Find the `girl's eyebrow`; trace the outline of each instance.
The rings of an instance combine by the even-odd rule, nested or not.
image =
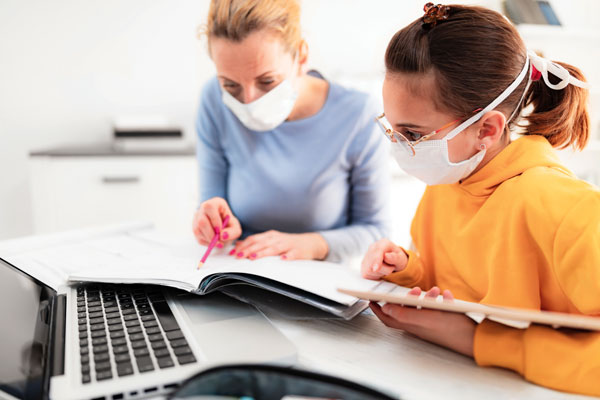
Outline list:
[[[424,127],[415,124],[407,123],[396,123],[395,126],[396,129],[401,128],[408,128],[423,129]]]

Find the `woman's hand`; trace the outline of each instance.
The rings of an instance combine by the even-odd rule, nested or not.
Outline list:
[[[476,323],[465,315],[457,313],[422,309],[394,304],[386,304],[382,307],[373,301],[369,307],[385,325],[408,332],[422,339],[453,350],[466,356],[473,357],[473,345]],[[434,287],[426,293],[426,297],[436,298],[440,293],[439,287]],[[444,301],[452,301],[453,297],[450,291],[444,290],[443,295]],[[410,291],[408,295],[420,295],[421,289],[417,287]]]
[[[385,238],[372,244],[364,257],[361,266],[361,273],[363,277],[367,279],[378,280],[387,275],[393,272],[400,271],[406,268],[408,261],[408,256],[401,248]]]
[[[196,212],[193,219],[193,231],[198,243],[204,246],[208,245],[216,232],[220,235],[217,247],[222,247],[226,243],[239,238],[242,232],[241,226],[238,219],[232,213],[225,199],[218,197],[214,197],[202,203]],[[223,220],[228,214],[230,217],[227,225],[221,230]]]
[[[236,243],[235,247],[229,254],[241,258],[256,259],[269,256],[279,256],[283,259],[291,260],[296,259],[324,259],[327,255],[329,250],[328,245],[324,238],[319,233],[312,233],[292,234],[271,230],[266,232],[249,236],[245,239]]]

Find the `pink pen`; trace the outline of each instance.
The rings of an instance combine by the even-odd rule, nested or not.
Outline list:
[[[213,248],[215,247],[218,241],[220,234],[220,233],[226,226],[229,220],[229,215],[227,215],[224,219],[220,230],[215,229],[215,234],[212,239],[207,248],[207,249],[202,258],[198,264],[197,269],[199,269],[202,267]]]

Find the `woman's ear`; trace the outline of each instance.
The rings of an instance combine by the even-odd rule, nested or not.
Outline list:
[[[479,145],[484,144],[488,149],[501,140],[505,131],[506,117],[501,111],[492,110],[484,115],[480,120],[478,124],[478,137]]]
[[[299,46],[298,51],[298,75],[300,76],[305,75],[308,71],[308,46],[307,42],[303,39],[302,39]]]

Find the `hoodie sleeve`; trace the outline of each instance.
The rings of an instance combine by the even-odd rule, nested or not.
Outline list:
[[[482,366],[494,366],[507,368],[516,371],[534,383],[560,390],[600,396],[600,332],[591,332],[562,329],[558,330],[545,326],[534,325],[524,330],[513,329],[490,321],[485,321],[477,327],[474,340],[474,356],[477,363]],[[563,290],[574,307],[583,314],[600,316],[600,219],[600,192],[593,191],[572,206],[556,231],[553,249],[554,272]]]
[[[406,268],[401,271],[392,273],[384,277],[385,280],[406,287],[413,287],[417,286],[426,290],[427,290],[435,285],[432,272],[428,270],[426,266],[420,258],[417,252],[402,248],[404,252],[408,255],[408,263]]]

